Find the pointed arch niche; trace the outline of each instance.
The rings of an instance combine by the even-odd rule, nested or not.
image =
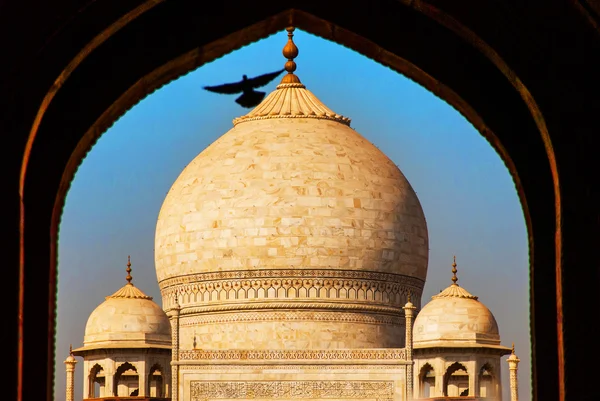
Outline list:
[[[426,362],[421,368],[419,374],[419,394],[418,394],[420,398],[429,398],[435,396],[435,371],[432,365]]]
[[[163,367],[159,363],[155,363],[150,367],[147,380],[148,386],[146,393],[147,396],[152,397],[156,397],[160,398],[166,396],[165,385],[167,384],[165,378]]]
[[[125,362],[118,367],[114,375],[113,390],[113,394],[120,397],[135,396],[139,395],[139,386],[140,382],[137,368],[129,362]]]
[[[101,365],[96,363],[91,368],[88,375],[88,393],[86,398],[96,398],[105,396],[105,389],[106,381],[104,369]]]
[[[446,369],[443,380],[443,388],[442,392],[445,397],[468,396],[469,394],[469,375],[466,367],[461,363],[455,362]]]

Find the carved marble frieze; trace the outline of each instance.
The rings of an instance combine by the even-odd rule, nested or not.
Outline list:
[[[287,322],[296,321],[361,323],[405,327],[405,318],[400,315],[396,315],[361,313],[316,311],[310,311],[294,310],[293,313],[282,311],[267,311],[245,312],[210,314],[189,315],[181,318],[180,323],[180,328],[208,324],[236,323],[259,322]]]
[[[376,304],[393,308],[399,311],[406,302],[409,291],[418,307],[424,283],[421,279],[397,274],[366,271],[314,269],[282,269],[280,270],[260,270],[232,271],[201,273],[167,279],[160,283],[164,309],[171,309],[178,303],[181,308],[203,306],[208,311],[217,305],[238,305],[229,309],[246,308],[247,300],[283,301],[300,299],[320,302],[337,301],[352,301],[356,303]],[[269,308],[278,308],[272,302]]]
[[[173,366],[186,372],[190,371],[217,371],[220,373],[238,371],[242,372],[275,369],[278,371],[290,370],[296,373],[300,370],[305,371],[319,370],[324,371],[334,371],[338,373],[341,371],[355,372],[359,370],[373,370],[384,371],[381,373],[387,373],[391,372],[400,375],[405,375],[405,366],[411,363],[406,362],[397,362],[392,365],[388,364],[376,364],[365,362],[366,363],[322,364],[304,364],[300,367],[296,364],[279,364],[267,363],[263,361],[249,364],[241,364],[235,361],[231,360],[226,363],[215,363],[212,360],[211,363],[191,363],[187,361],[182,362],[178,361],[173,363]]]
[[[191,381],[190,386],[190,401],[202,401],[210,399],[328,399],[344,400],[359,399],[365,400],[393,401],[395,389],[393,381],[376,381],[324,380],[297,380],[295,381]]]
[[[351,361],[366,361],[372,363],[378,361],[392,361],[401,363],[406,361],[406,353],[404,348],[399,348],[395,349],[358,349],[336,350],[183,350],[179,352],[179,361],[225,361],[229,360],[248,361],[286,361],[284,362],[299,361],[317,360],[324,361],[340,361],[344,360]]]

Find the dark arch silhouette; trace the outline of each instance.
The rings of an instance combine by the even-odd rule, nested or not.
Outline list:
[[[128,362],[125,362],[118,367],[114,375],[113,384],[113,393],[115,396],[118,395],[118,388],[119,382],[123,373],[129,370],[134,370],[137,374],[138,372],[135,366]],[[133,391],[138,391],[139,393],[139,373],[138,375],[138,389]]]
[[[444,374],[443,381],[443,394],[446,398],[448,395],[448,387],[450,380],[450,379],[454,373],[460,370],[463,370],[468,374],[466,367],[462,364],[458,362],[455,362],[449,366]],[[466,390],[467,394],[464,395],[468,395],[469,389],[468,387]],[[458,395],[463,395],[462,393]]]
[[[586,374],[584,346],[598,339],[598,331],[577,323],[586,317],[579,305],[600,308],[595,292],[597,280],[595,247],[600,241],[596,155],[600,140],[595,134],[599,98],[600,42],[598,9],[588,0],[535,0],[528,2],[506,1],[453,2],[380,0],[351,2],[306,0],[246,2],[226,0],[209,9],[191,0],[173,2],[136,0],[123,2],[58,0],[51,2],[6,0],[0,14],[0,32],[23,40],[1,42],[4,63],[0,63],[0,132],[7,133],[3,161],[6,224],[2,228],[10,269],[6,269],[7,315],[17,329],[4,334],[13,345],[6,380],[18,384],[10,389],[25,399],[46,399],[52,391],[54,314],[56,283],[56,240],[62,202],[70,180],[83,156],[103,130],[138,100],[180,74],[284,28],[292,20],[297,27],[352,48],[422,84],[462,112],[495,147],[513,175],[524,208],[529,232],[531,257],[531,318],[534,400],[563,400],[567,391],[576,400],[590,399],[585,388],[576,380]],[[26,377],[41,363],[47,367],[46,376]],[[48,312],[40,314],[39,299],[48,299]],[[40,341],[39,333],[50,333],[46,341]],[[304,11],[290,16],[289,8]],[[582,268],[586,276],[595,279],[581,280]]]
[[[493,367],[490,363],[485,363],[480,369],[478,374],[479,378],[480,387],[481,389],[481,383],[485,380],[489,380],[492,387],[491,389],[492,393],[484,395],[487,397],[496,397],[496,386],[498,383],[497,377]]]
[[[97,376],[99,372],[104,370],[102,366],[97,363],[92,366],[92,367],[89,372],[88,379],[88,393],[86,397],[87,398],[93,398],[99,396],[99,394],[95,394],[95,385],[97,381]]]
[[[164,387],[164,371],[160,363],[155,363],[150,367],[147,379],[147,383],[146,396],[150,396],[151,392],[151,387],[154,380],[156,385],[157,390],[156,397],[163,397]],[[156,376],[156,372],[160,372],[160,376]]]
[[[434,379],[435,377],[435,371],[432,365],[428,363],[425,363],[421,368],[419,372],[419,387],[420,393],[417,395],[422,398],[425,397],[430,397],[433,395],[429,394],[425,394],[426,377],[427,378],[429,373],[433,373]],[[434,383],[434,388],[435,386],[435,381]]]

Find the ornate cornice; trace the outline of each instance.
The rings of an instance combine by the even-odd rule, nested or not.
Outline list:
[[[463,347],[451,347],[431,346],[433,347],[421,348],[413,348],[414,359],[416,358],[433,355],[442,357],[448,354],[482,354],[503,356],[504,355],[510,354],[510,349],[502,346],[485,346],[471,347],[467,346]]]
[[[249,306],[247,300],[286,303],[301,298],[305,303],[313,301],[320,304],[340,302],[351,304],[377,304],[379,308],[384,307],[401,309],[410,293],[419,301],[424,283],[422,280],[407,276],[380,272],[315,269],[276,269],[269,270],[234,271],[202,273],[168,279],[160,282],[164,309],[168,310],[176,304],[181,304],[182,310],[193,307],[199,312],[212,310],[216,311],[236,309],[233,305],[237,303],[239,309],[254,308],[272,308],[285,309],[289,306]],[[322,306],[329,309],[337,306]]]
[[[236,279],[254,279],[263,278],[280,279],[284,278],[301,279],[366,279],[380,281],[387,283],[399,283],[421,289],[424,287],[425,281],[418,278],[400,274],[369,271],[355,270],[323,269],[256,269],[254,270],[239,270],[212,272],[198,273],[178,276],[169,278],[159,281],[159,285],[162,290],[178,284],[199,284],[210,281],[216,281]]]
[[[181,318],[180,327],[186,327],[207,324],[237,323],[244,322],[260,322],[273,321],[277,322],[302,321],[319,322],[317,321],[332,322],[359,323],[374,324],[383,324],[404,327],[405,320],[402,316],[398,316],[374,314],[330,311],[295,311],[291,313],[288,311],[263,311],[259,312],[242,312],[190,315]]]
[[[286,299],[285,302],[274,300],[269,300],[259,303],[241,303],[237,302],[229,304],[225,304],[204,306],[196,306],[181,308],[180,316],[196,314],[205,314],[217,312],[230,312],[262,310],[293,310],[293,311],[306,309],[315,310],[333,310],[346,312],[350,311],[388,314],[398,316],[403,316],[403,312],[401,308],[382,305],[360,304],[347,303],[347,301],[342,300],[338,300],[330,302],[313,302],[307,303],[306,300],[296,300]]]
[[[281,370],[291,370],[295,371],[302,370],[344,370],[354,372],[358,370],[367,371],[376,370],[385,370],[386,372],[402,374],[405,370],[408,363],[399,361],[394,363],[373,364],[372,362],[368,362],[357,364],[353,363],[335,364],[335,362],[318,364],[311,363],[299,365],[290,363],[273,365],[273,363],[267,364],[259,362],[255,363],[237,364],[233,361],[218,364],[212,363],[205,363],[201,364],[196,362],[188,361],[184,362],[172,362],[172,364],[177,366],[184,372],[199,370],[200,371],[222,371],[230,373],[236,370],[244,371],[249,370],[255,371],[260,369],[265,370],[270,370],[274,369]]]
[[[361,360],[369,362],[380,361],[387,361],[406,362],[406,356],[405,349],[359,349],[337,350],[187,350],[179,352],[179,361],[230,361],[234,360],[243,361],[284,361],[288,362],[293,361],[312,361],[316,360],[323,361],[356,361]]]

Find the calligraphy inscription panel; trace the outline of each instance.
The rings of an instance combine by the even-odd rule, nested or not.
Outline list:
[[[214,399],[285,399],[289,400],[296,399],[335,399],[339,400],[346,399],[350,400],[355,399],[385,401],[392,401],[394,397],[394,381],[347,381],[343,380],[317,381],[192,381],[190,385],[191,401],[202,401]]]

